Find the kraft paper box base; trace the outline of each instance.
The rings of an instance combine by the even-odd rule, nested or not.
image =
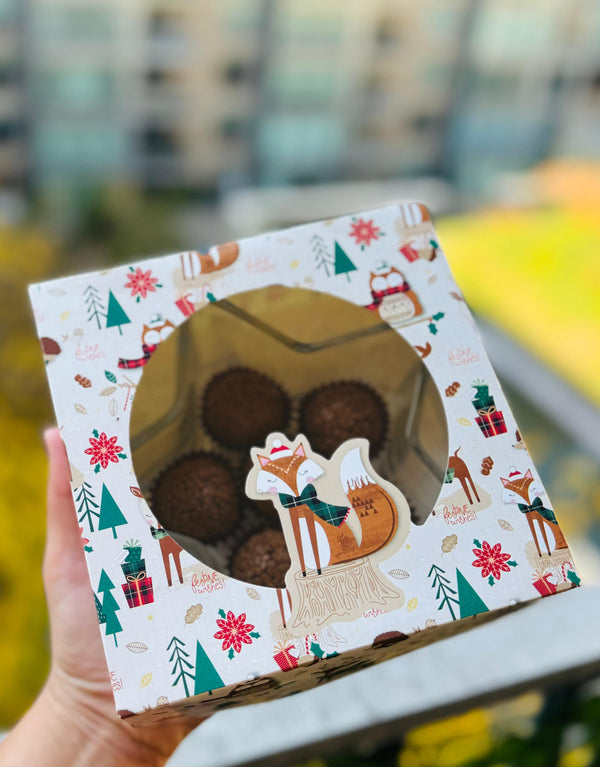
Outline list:
[[[294,693],[461,631],[536,599],[578,586],[579,577],[560,527],[437,239],[428,211],[419,204],[403,204],[217,246],[205,254],[193,251],[32,286],[30,292],[58,423],[69,454],[76,514],[89,543],[85,551],[117,709],[135,725]],[[168,474],[184,456],[209,455],[226,469],[241,501],[234,526],[204,541],[189,528],[164,524],[154,491],[158,477]],[[207,390],[225,370],[258,372],[276,384],[289,408],[282,428],[264,430],[246,449],[233,446],[206,425]],[[266,571],[264,585],[231,577],[237,553],[254,534],[274,529],[290,565],[277,576]],[[264,411],[262,391],[248,386],[211,420],[234,417],[240,433]],[[380,405],[376,418],[348,395],[341,382],[366,390]],[[230,513],[207,479],[197,494],[212,493],[209,514],[218,520]],[[328,392],[329,401],[316,421],[306,418],[307,403],[315,391]],[[343,435],[327,452],[314,446],[337,434]],[[182,477],[172,490],[176,494],[195,477]],[[382,440],[365,439],[379,428]]]

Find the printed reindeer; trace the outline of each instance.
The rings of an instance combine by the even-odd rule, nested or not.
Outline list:
[[[315,570],[320,576],[324,568],[358,559],[379,551],[395,538],[401,538],[400,545],[406,538],[410,521],[410,511],[405,498],[393,485],[377,476],[368,462],[368,441],[354,438],[340,446],[329,461],[311,452],[307,438],[300,435],[290,447],[285,444],[283,435],[275,434],[268,437],[266,450],[252,449],[253,468],[248,475],[246,490],[248,496],[261,500],[270,495],[279,513],[292,562],[296,553],[302,576],[306,578],[307,570]],[[314,487],[319,482],[319,491]]]
[[[543,491],[541,484],[534,479],[530,470],[526,471],[524,475],[514,467],[510,467],[508,478],[500,478],[504,488],[503,503],[516,503],[521,512],[525,514],[540,558],[542,555],[534,523],[537,521],[548,555],[552,553],[549,545],[546,527],[553,533],[555,547],[553,551],[569,548],[553,511],[545,507],[540,496]],[[519,500],[525,502],[520,504]]]
[[[470,485],[477,502],[481,502],[478,494],[477,489],[466,463],[462,459],[458,457],[460,446],[448,460],[448,470],[454,470],[454,475],[453,479],[458,479],[470,505],[474,505],[469,487]]]

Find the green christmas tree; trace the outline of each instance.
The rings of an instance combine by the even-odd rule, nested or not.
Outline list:
[[[84,481],[77,496],[76,501],[79,504],[77,508],[78,515],[78,520],[81,525],[86,519],[90,532],[94,533],[94,516],[99,519],[98,504],[92,499],[96,498],[91,490],[91,485]]]
[[[348,281],[350,281],[349,272],[353,271],[357,268],[336,240],[335,242],[334,259],[334,270],[336,275],[341,274],[346,274]]]
[[[94,592],[95,605],[97,612],[98,621],[100,625],[106,623],[106,617],[102,611],[102,606],[98,597]]]
[[[121,326],[131,322],[129,318],[111,291],[109,291],[109,296],[107,313],[106,318],[107,322],[106,327],[110,328],[118,326],[120,334],[122,335],[122,331]]]
[[[198,640],[197,640],[196,654],[195,677],[194,694],[197,695],[201,693],[208,692],[212,695],[212,690],[223,687],[224,683]]]
[[[190,696],[187,680],[187,678],[194,680],[194,675],[185,669],[193,669],[192,664],[185,658],[189,658],[189,654],[182,649],[186,644],[174,635],[167,648],[167,651],[174,647],[168,662],[175,662],[170,675],[178,674],[172,686],[176,686],[181,681],[184,688],[186,697]]]
[[[460,617],[464,618],[488,611],[488,608],[461,572],[457,568],[456,572]]]
[[[432,578],[432,588],[437,588],[435,599],[441,601],[437,609],[441,611],[444,607],[448,608],[453,620],[457,619],[452,604],[458,605],[459,601],[454,596],[457,592],[450,585],[450,580],[445,577],[445,570],[433,563],[427,576]]]
[[[118,646],[116,634],[122,631],[122,627],[116,614],[120,607],[111,592],[115,587],[111,580],[104,570],[102,570],[98,589],[99,594],[104,592],[101,607],[101,612],[104,617],[105,631],[106,636],[113,636],[116,646]]]
[[[105,484],[103,484],[100,508],[100,514],[98,524],[98,530],[112,529],[114,538],[117,538],[116,526],[117,527],[128,523]]]

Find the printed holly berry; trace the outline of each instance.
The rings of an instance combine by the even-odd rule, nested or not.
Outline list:
[[[502,572],[510,572],[510,567],[517,567],[517,562],[510,559],[511,555],[507,553],[502,552],[500,542],[492,546],[486,541],[480,542],[475,538],[473,542],[476,547],[472,550],[477,558],[472,562],[472,566],[481,568],[481,574],[483,578],[488,578],[488,583],[493,586],[496,580],[500,580]]]
[[[110,463],[118,463],[118,459],[123,459],[128,456],[121,452],[123,448],[117,444],[117,436],[108,438],[105,432],[99,434],[97,430],[93,430],[93,438],[89,438],[90,446],[83,452],[90,456],[90,465],[94,465],[94,470],[97,474],[101,469],[106,469]]]
[[[234,658],[234,652],[239,654],[242,648],[242,644],[252,644],[252,640],[260,637],[259,633],[253,631],[255,626],[246,622],[246,614],[242,613],[237,617],[229,610],[226,615],[224,610],[220,609],[217,613],[222,617],[216,620],[219,631],[214,634],[214,638],[222,640],[222,647],[223,651],[228,651],[229,660]]]
[[[146,298],[149,292],[156,292],[156,288],[162,287],[157,278],[151,275],[151,270],[144,271],[140,268],[129,267],[131,273],[127,276],[128,278],[124,288],[131,290],[131,298],[135,297],[137,303],[142,298]]]
[[[361,246],[361,250],[370,245],[372,241],[379,239],[383,234],[380,229],[374,225],[373,220],[365,220],[361,218],[354,219],[351,227],[350,236],[354,238],[357,245]]]

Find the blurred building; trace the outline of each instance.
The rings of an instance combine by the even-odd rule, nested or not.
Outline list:
[[[597,128],[600,111],[600,7],[595,0],[422,0],[419,4],[380,0],[187,0],[0,0],[0,33],[3,42],[0,69],[0,166],[5,184],[30,182],[36,190],[128,180],[145,188],[205,191],[254,184],[279,184],[434,174],[476,186],[495,171],[523,167],[555,152],[600,155],[600,140]],[[26,71],[17,51],[26,50]],[[30,157],[22,149],[27,135]]]
[[[19,196],[28,184],[29,170],[26,136],[28,122],[28,113],[25,62],[24,58],[27,14],[27,0],[0,0],[0,207],[3,213],[9,213]]]

